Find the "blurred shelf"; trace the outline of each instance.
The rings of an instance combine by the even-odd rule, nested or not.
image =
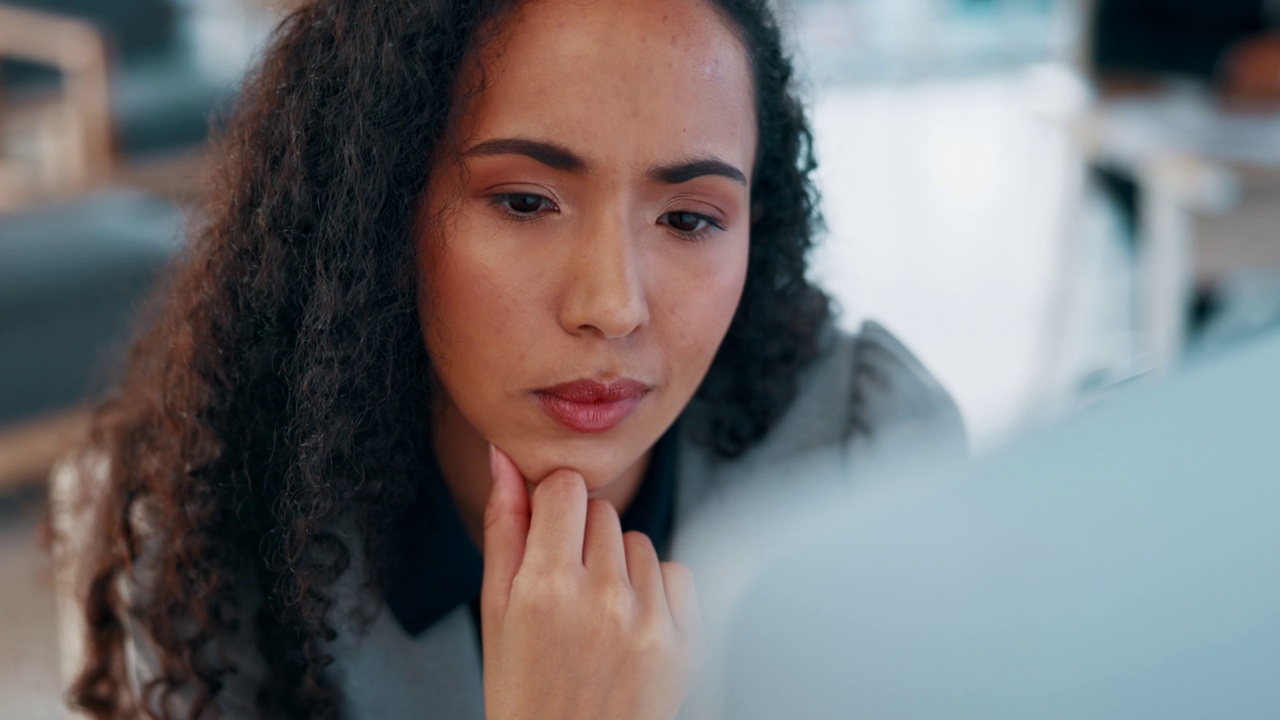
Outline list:
[[[77,408],[16,424],[0,427],[0,497],[45,482],[54,462],[85,440],[92,413],[86,408]]]

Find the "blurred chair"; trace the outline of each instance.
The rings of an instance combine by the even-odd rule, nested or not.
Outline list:
[[[100,386],[101,370],[110,363],[112,349],[125,339],[133,311],[170,255],[181,232],[179,209],[156,194],[183,201],[195,194],[210,122],[236,91],[228,80],[208,80],[190,59],[172,0],[0,0],[0,349],[0,492],[44,478],[52,461],[79,437],[87,422],[82,399]],[[150,193],[124,189],[124,185],[150,189]]]
[[[116,153],[108,174],[95,176],[136,185],[182,200],[193,194],[202,163],[202,152],[211,124],[216,125],[237,94],[236,81],[210,75],[195,62],[175,0],[0,0],[5,13],[0,29],[0,93],[14,99],[15,107],[48,105],[57,94],[61,74],[64,98],[85,73],[73,76],[66,69],[91,46],[102,61],[96,78],[94,108],[87,116],[88,101],[73,105],[84,116],[96,117],[107,107],[107,142],[98,144]],[[22,154],[47,156],[48,147],[30,142],[20,143]],[[55,47],[61,55],[55,63],[45,54],[31,52],[31,44],[39,48]],[[97,32],[97,39],[85,40],[88,27]],[[4,36],[16,50],[6,54]],[[96,122],[98,136],[104,124]]]
[[[54,459],[74,443],[87,417],[77,410],[88,393],[102,388],[103,370],[110,366],[131,325],[133,312],[176,247],[182,228],[182,215],[172,203],[136,191],[113,189],[0,217],[0,374],[0,491],[42,479]]]
[[[61,77],[61,92],[18,94],[17,101],[8,96],[9,82],[0,87],[0,212],[15,209],[42,197],[79,193],[111,177],[114,167],[113,131],[108,84],[107,51],[103,37],[92,25],[80,20],[0,4],[0,58],[23,60],[30,66],[56,70]]]

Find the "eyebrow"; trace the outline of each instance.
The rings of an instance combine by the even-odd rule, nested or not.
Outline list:
[[[713,158],[703,158],[667,165],[655,166],[649,170],[649,175],[656,180],[668,184],[680,184],[699,177],[711,175],[724,177],[746,186],[747,178],[741,170],[723,161]]]
[[[520,155],[528,157],[555,170],[574,172],[584,172],[591,166],[586,160],[569,149],[555,143],[527,138],[514,137],[493,139],[481,142],[462,152],[465,157],[487,157],[503,155]],[[650,167],[648,177],[665,184],[677,185],[704,176],[722,176],[745,186],[749,183],[744,173],[739,169],[719,159],[709,157]]]
[[[465,151],[462,155],[470,157],[483,157],[513,154],[527,156],[553,169],[574,172],[585,171],[589,166],[585,160],[568,149],[554,143],[526,138],[499,138],[481,142]]]

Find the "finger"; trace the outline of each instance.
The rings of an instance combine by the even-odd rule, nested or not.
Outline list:
[[[524,558],[530,523],[530,502],[523,477],[509,457],[499,449],[490,445],[491,488],[484,516],[484,576],[482,590],[482,601],[485,606],[500,610],[506,606],[506,601],[510,594],[511,586]]]
[[[692,573],[685,565],[673,562],[663,562],[661,566],[661,573],[668,606],[677,629],[689,633],[699,633],[701,626],[701,615]]]
[[[552,473],[537,484],[531,495],[531,518],[527,544],[525,565],[544,571],[554,568],[573,567],[582,568],[584,539],[587,505],[587,492],[584,479],[579,473],[562,469]]]
[[[630,531],[623,536],[628,574],[632,587],[645,610],[669,617],[666,598],[659,559],[650,538],[641,532]]]
[[[604,575],[626,581],[628,573],[620,520],[614,507],[607,501],[599,499],[588,499],[583,556],[583,562],[590,573]]]

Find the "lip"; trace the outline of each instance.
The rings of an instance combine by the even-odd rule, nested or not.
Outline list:
[[[636,380],[624,378],[607,383],[588,379],[581,379],[538,390],[533,393],[544,410],[551,418],[570,430],[581,433],[601,433],[613,429],[630,415],[651,388]]]

